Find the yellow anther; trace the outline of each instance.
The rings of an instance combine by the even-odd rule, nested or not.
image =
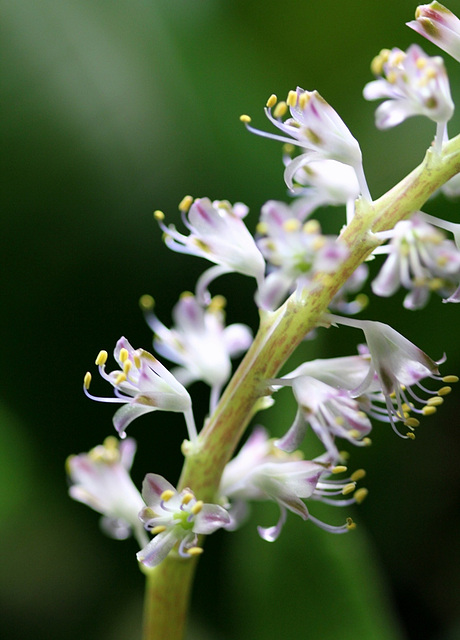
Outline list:
[[[421,57],[417,59],[416,64],[416,65],[418,69],[422,69],[426,66],[427,62],[426,58],[423,58]]]
[[[193,507],[191,509],[191,514],[192,512],[195,516],[196,515],[202,510],[204,502],[200,500],[201,501],[197,501]]]
[[[199,547],[192,547],[186,550],[187,554],[191,556],[197,556],[203,553],[203,548]]]
[[[429,283],[429,287],[431,291],[437,291],[441,289],[442,289],[445,284],[444,280],[441,278],[432,278]]]
[[[360,436],[361,435],[359,431],[355,429],[352,429],[348,431],[348,433],[351,438],[358,439]]]
[[[366,446],[370,446],[372,444],[372,440],[368,437],[364,437],[366,438],[363,438],[362,443]]]
[[[369,298],[366,294],[362,293],[361,293],[357,295],[355,299],[355,303],[360,307],[360,310],[362,310],[369,305]]]
[[[293,107],[296,106],[297,102],[297,95],[296,91],[290,90],[292,91],[289,91],[286,102],[289,107]]]
[[[324,246],[326,242],[326,238],[323,236],[317,236],[319,237],[315,238],[312,245],[314,250],[317,251],[324,247]]]
[[[72,461],[76,458],[76,455],[72,454],[73,455],[70,455],[66,458],[65,465],[66,472],[69,476],[71,473],[71,465]]]
[[[281,118],[286,114],[287,110],[287,106],[285,102],[284,101],[280,101],[276,106],[274,110],[274,117],[277,118]]]
[[[313,219],[308,221],[303,225],[303,230],[305,233],[312,234],[320,233],[321,229],[319,222]]]
[[[256,227],[256,230],[258,234],[265,235],[268,231],[268,225],[264,222],[259,222]]]
[[[169,489],[164,491],[163,491],[160,497],[162,501],[166,502],[170,500],[175,494],[175,493],[173,490]]]
[[[178,206],[179,210],[185,213],[188,212],[188,211],[193,203],[193,197],[189,195],[186,195],[181,201]]]
[[[90,384],[92,379],[92,376],[90,372],[87,372],[84,377],[84,385],[85,389],[89,389]]]
[[[188,504],[190,501],[194,499],[194,497],[193,493],[189,492],[185,493],[181,500],[184,505]]]
[[[225,297],[221,295],[215,295],[211,300],[208,309],[213,312],[217,312],[223,310],[225,307],[227,302]]]
[[[403,412],[409,412],[411,411],[411,407],[406,403],[404,403],[403,402],[402,407]]]
[[[165,217],[164,213],[160,210],[155,210],[153,214],[155,219],[161,221],[163,221]]]
[[[317,145],[321,145],[322,143],[322,138],[314,131],[310,128],[305,128],[304,132],[306,136],[312,144]]]
[[[239,120],[245,124],[249,124],[251,121],[250,115],[242,114],[239,119],[241,119]]]
[[[118,385],[126,381],[127,379],[127,378],[124,372],[120,372],[116,378],[115,381],[115,385]]]
[[[443,404],[444,400],[442,397],[436,396],[437,397],[432,397],[427,400],[427,406],[435,406],[435,407],[439,406]]]
[[[141,361],[139,356],[138,355],[134,355],[133,360],[134,364],[137,369],[140,369],[141,365]]]
[[[154,299],[151,295],[147,294],[145,294],[140,297],[139,302],[140,308],[144,311],[151,311],[154,307]]]
[[[311,95],[307,92],[305,92],[301,94],[299,98],[299,106],[302,110],[305,109],[311,98]]]
[[[331,469],[331,473],[335,474],[339,474],[344,472],[347,471],[347,467],[343,465],[337,465]]]
[[[290,155],[294,152],[295,148],[295,146],[289,143],[285,143],[283,146],[283,151],[285,154]]]
[[[334,421],[337,425],[342,426],[345,424],[345,420],[343,416],[335,416],[334,419]]]
[[[352,530],[356,528],[356,523],[351,519],[353,518],[348,517],[346,521],[347,527],[348,530]]]
[[[438,390],[438,395],[440,396],[449,395],[447,394],[451,393],[452,389],[450,386],[446,386],[441,388]]]
[[[382,49],[378,55],[372,60],[371,65],[371,70],[374,75],[382,75],[383,69],[383,64],[388,61],[389,56],[390,52],[388,49]]]
[[[413,440],[415,440],[415,436],[416,437],[414,433],[412,432],[408,432],[406,435],[407,438]]]
[[[274,94],[272,94],[269,98],[266,103],[266,107],[269,108],[270,108],[274,107],[277,102],[277,96]]]
[[[106,449],[110,450],[114,450],[118,451],[119,446],[119,442],[115,436],[109,436],[104,439],[103,445]]]
[[[356,501],[357,504],[361,504],[368,494],[368,490],[365,488],[360,488],[354,493],[354,497]]]
[[[354,491],[356,487],[356,483],[355,482],[351,482],[346,485],[343,488],[341,493],[344,495],[346,495],[353,492]]]
[[[351,481],[356,482],[360,480],[365,477],[366,473],[367,472],[363,469],[357,469],[350,477]]]
[[[419,426],[420,424],[419,420],[413,417],[408,417],[404,422],[405,425],[411,428],[414,428]]]
[[[119,361],[123,363],[127,361],[129,357],[129,353],[127,349],[126,348],[122,348],[120,351],[119,356]]]
[[[341,451],[340,450],[339,455],[341,459],[346,461],[347,460],[350,458],[350,453],[347,451]]]
[[[425,416],[429,416],[435,414],[437,410],[436,407],[432,406],[424,406],[422,410],[422,414]]]
[[[157,525],[151,529],[151,533],[154,534],[158,534],[163,532],[166,530],[166,526],[164,525]]]
[[[386,78],[389,83],[391,84],[395,84],[397,79],[397,74],[393,71],[389,71]]]
[[[101,350],[98,355],[95,361],[95,363],[97,366],[101,366],[105,364],[107,360],[108,356],[108,355],[107,351],[103,350]]]
[[[290,218],[290,219],[284,221],[283,226],[282,224],[283,228],[286,232],[294,232],[299,230],[301,224],[299,219],[294,218]]]
[[[132,367],[132,362],[128,360],[124,362],[123,371],[123,373],[126,375],[124,376],[128,376],[129,372]]]
[[[442,381],[449,384],[455,383],[459,381],[459,377],[455,375],[447,375],[442,378]]]

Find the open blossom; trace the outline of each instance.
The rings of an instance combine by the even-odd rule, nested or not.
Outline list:
[[[351,166],[355,170],[362,195],[370,200],[369,194],[362,168],[362,157],[359,145],[335,110],[327,103],[317,91],[305,91],[299,87],[294,91],[290,91],[286,101],[278,102],[276,96],[272,95],[267,102],[265,110],[266,115],[273,125],[281,131],[283,135],[279,135],[266,132],[254,128],[249,124],[251,119],[247,116],[240,117],[249,131],[265,137],[298,146],[302,149],[302,153],[289,162],[285,171],[285,181],[288,186],[292,188],[292,179],[299,169],[313,161],[324,160],[335,160]],[[289,108],[290,117],[283,120]]]
[[[405,53],[397,48],[382,50],[372,63],[372,69],[379,78],[367,84],[364,89],[364,97],[368,100],[387,98],[376,110],[376,126],[383,129],[397,125],[409,117],[417,115],[424,115],[442,126],[441,137],[437,144],[441,144],[446,122],[453,116],[454,106],[450,92],[449,84],[442,57],[428,57],[418,45],[411,45]]]
[[[388,256],[379,273],[372,283],[372,289],[375,294],[381,296],[391,296],[402,286],[409,291],[404,300],[404,307],[415,310],[423,307],[427,304],[432,290],[445,298],[451,295],[460,284],[460,252],[452,241],[446,239],[443,233],[415,214],[411,219],[398,222],[392,231],[388,234],[391,238],[390,243],[378,248],[375,253],[384,253]]]
[[[268,541],[273,541],[277,539],[285,522],[288,510],[306,520],[310,520],[319,526],[333,533],[343,533],[354,527],[351,518],[342,526],[328,525],[311,515],[304,501],[305,499],[318,500],[337,506],[347,506],[353,503],[362,501],[367,493],[365,489],[356,490],[356,480],[365,474],[361,471],[344,480],[331,479],[330,475],[345,471],[346,467],[334,467],[330,460],[320,459],[310,461],[302,460],[299,452],[288,454],[277,449],[267,435],[266,430],[259,426],[253,432],[236,457],[227,464],[222,475],[220,491],[229,503],[232,522],[226,529],[236,529],[247,514],[248,503],[255,501],[272,501],[277,503],[280,510],[280,516],[276,525],[267,528],[258,527],[259,536]],[[353,497],[343,498],[353,493]]]
[[[113,417],[113,424],[120,436],[124,439],[127,426],[136,418],[146,413],[159,410],[184,413],[191,441],[196,437],[196,430],[191,405],[191,399],[185,388],[153,355],[142,349],[135,350],[123,336],[117,343],[114,352],[114,357],[121,368],[108,373],[104,370],[108,355],[106,351],[100,351],[95,363],[99,366],[100,375],[114,387],[115,398],[102,398],[91,395],[88,390],[91,380],[91,376],[88,372],[85,377],[84,386],[85,394],[92,399],[104,402],[122,404]]]
[[[144,479],[142,494],[147,506],[140,511],[139,516],[146,529],[155,536],[137,555],[138,560],[147,567],[156,567],[174,548],[182,558],[188,558],[200,554],[203,550],[198,544],[198,535],[202,534],[207,535],[230,524],[230,517],[223,507],[213,504],[206,504],[196,498],[191,490],[185,489],[179,492],[162,476],[150,473]]]
[[[319,223],[315,220],[310,220],[303,224],[300,219],[295,216],[296,210],[282,202],[269,201],[263,206],[258,231],[261,235],[257,243],[269,266],[269,273],[258,291],[257,301],[264,308],[275,309],[294,288],[300,291],[307,286],[314,275],[320,271],[328,273],[334,272],[343,259],[348,255],[348,248],[334,238],[322,235]]]
[[[67,470],[72,484],[69,489],[70,496],[76,500],[90,507],[103,515],[101,522],[102,527],[107,534],[116,539],[126,539],[133,531],[141,548],[147,543],[148,539],[137,514],[146,505],[129,474],[136,448],[136,444],[133,439],[129,438],[120,443],[114,436],[110,436],[100,445],[94,448],[87,453],[71,456],[67,459]]]
[[[146,311],[146,319],[154,334],[154,348],[160,355],[179,365],[172,373],[185,386],[197,380],[202,380],[212,388],[211,409],[213,409],[222,388],[231,375],[231,358],[238,356],[245,352],[252,342],[252,334],[249,328],[243,324],[224,325],[224,311],[225,299],[221,296],[214,297],[205,308],[192,293],[185,292],[175,306],[172,313],[175,326],[169,330],[153,313],[153,299],[146,295],[140,300]]]
[[[454,58],[460,62],[460,20],[448,9],[438,2],[434,1],[429,4],[421,5],[417,7],[415,15],[416,19],[407,23],[408,26],[435,44]]]
[[[331,460],[339,461],[340,455],[335,440],[339,438],[345,439],[353,444],[363,446],[369,444],[368,436],[372,427],[370,421],[348,389],[332,386],[312,376],[304,375],[295,375],[291,373],[288,378],[269,380],[270,386],[290,386],[298,405],[298,409],[293,423],[285,435],[276,442],[276,446],[285,451],[294,451],[302,443],[309,424],[324,446]]]
[[[412,343],[388,325],[380,322],[351,319],[328,314],[323,317],[333,324],[341,324],[361,329],[364,333],[370,357],[370,365],[367,373],[358,386],[351,390],[351,395],[359,402],[365,411],[367,402],[370,415],[385,420],[381,409],[377,408],[380,401],[379,394],[383,394],[386,410],[385,419],[390,422],[395,432],[402,437],[414,438],[413,430],[420,422],[411,414],[430,415],[436,412],[436,408],[443,403],[443,396],[451,391],[450,386],[443,386],[436,391],[426,388],[421,382],[430,379],[448,384],[458,381],[457,376],[440,376],[438,366],[445,360],[435,361]],[[397,422],[401,422],[411,430],[405,436],[397,430]],[[421,397],[420,393],[429,398]]]
[[[180,206],[183,223],[190,232],[188,236],[178,232],[174,225],[167,226],[163,223],[164,213],[157,211],[155,215],[165,235],[165,243],[171,249],[177,252],[203,257],[217,264],[202,275],[197,284],[197,296],[205,301],[208,297],[206,289],[210,282],[222,274],[235,272],[254,277],[259,284],[263,277],[265,266],[264,260],[243,220],[249,209],[242,203],[231,205],[226,201],[210,201],[208,197],[194,200],[188,196],[182,202]]]

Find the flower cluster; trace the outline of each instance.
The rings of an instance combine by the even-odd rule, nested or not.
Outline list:
[[[404,307],[413,311],[426,306],[433,291],[440,294],[446,302],[460,302],[460,226],[414,209],[405,218],[395,218],[392,229],[376,233],[371,220],[374,204],[366,183],[360,146],[336,111],[316,92],[295,88],[283,102],[271,95],[264,112],[279,134],[254,129],[248,116],[240,117],[250,132],[283,143],[284,179],[294,200],[289,204],[271,199],[263,204],[254,237],[244,222],[249,210],[244,204],[186,196],[179,205],[184,233],[166,222],[164,212],[154,212],[166,245],[175,252],[204,258],[213,264],[198,279],[193,292],[184,292],[173,309],[171,329],[158,318],[152,296],[142,296],[140,304],[153,335],[153,350],[174,367],[171,371],[154,355],[120,337],[113,353],[118,368],[107,373],[108,352],[102,350],[95,360],[101,377],[113,387],[113,396],[101,398],[90,393],[91,373],[84,376],[84,393],[93,400],[121,405],[114,414],[113,424],[122,442],[112,437],[88,453],[69,458],[70,496],[102,513],[104,530],[120,540],[134,533],[140,548],[136,558],[149,570],[169,556],[188,558],[202,553],[201,537],[223,528],[230,532],[242,525],[253,502],[268,501],[279,506],[279,519],[275,525],[257,528],[262,539],[273,542],[279,536],[289,511],[331,532],[344,533],[355,527],[349,515],[338,525],[327,524],[309,512],[314,501],[347,508],[362,501],[368,492],[356,484],[364,475],[362,469],[348,475],[343,445],[367,446],[375,423],[388,423],[401,438],[412,440],[422,417],[435,414],[458,377],[439,373],[446,357],[434,360],[386,323],[349,317],[363,309],[367,297],[360,292],[367,278],[366,257],[387,256],[371,285],[374,295],[391,296],[400,288],[405,289]],[[436,141],[428,156],[440,162],[448,140],[446,128],[454,109],[442,58],[428,56],[415,44],[406,51],[383,49],[371,65],[377,78],[363,89],[366,99],[385,99],[375,113],[378,128],[395,126],[410,116],[421,115],[437,123]],[[177,488],[157,473],[146,474],[141,495],[129,475],[136,444],[124,432],[135,419],[154,411],[183,413],[188,439],[181,448],[187,464],[200,466],[218,460],[211,485],[202,489],[209,465],[194,485],[185,471]],[[281,376],[277,372],[302,338],[316,336],[316,328],[330,329],[339,325],[361,330],[363,337],[353,355],[310,360]],[[254,298],[262,323],[256,338],[244,323],[225,325],[224,298],[209,291],[217,277],[234,272],[256,281]],[[419,7],[413,27],[460,60],[460,22],[438,2]],[[281,436],[274,439],[259,425],[232,459],[239,438],[254,414],[276,402],[287,386],[297,407],[292,424],[280,425]],[[188,388],[198,380],[209,387],[209,414],[196,423]],[[326,206],[342,207],[336,234],[324,235],[314,212]],[[322,454],[307,460],[300,449],[309,427],[318,440]],[[236,376],[232,379],[232,360],[247,353]],[[217,432],[219,447],[228,446],[223,454],[207,444]],[[309,323],[296,322],[310,304]],[[459,187],[455,176],[448,187],[454,193]]]

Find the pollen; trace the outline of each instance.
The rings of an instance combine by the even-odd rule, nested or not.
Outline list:
[[[240,121],[244,123],[245,124],[249,124],[251,121],[251,119],[249,115],[243,114],[240,117]]]
[[[354,500],[355,498],[357,504],[361,504],[368,494],[368,490],[365,488],[359,488],[354,494]]]
[[[161,500],[165,502],[169,501],[175,494],[174,490],[168,489],[167,490],[163,491],[160,497],[161,497]]]
[[[87,372],[84,377],[84,386],[88,391],[92,378],[91,373],[89,372]]]
[[[188,212],[188,211],[193,203],[193,197],[189,195],[186,195],[181,201],[178,206],[179,210],[185,213]]]
[[[151,295],[147,294],[143,294],[139,300],[139,304],[142,310],[145,311],[150,311],[153,309],[155,304],[154,299]]]
[[[443,404],[444,400],[442,397],[436,396],[438,397],[433,397],[428,399],[426,404],[428,405],[426,406],[441,406],[439,405]]]
[[[297,95],[296,91],[291,90],[288,94],[287,99],[286,101],[288,106],[292,107],[296,106],[297,102]]]
[[[154,534],[158,534],[163,532],[166,530],[166,526],[164,525],[157,525],[151,529],[151,533]]]
[[[354,482],[356,482],[364,478],[366,474],[366,471],[363,469],[357,469],[350,477],[350,479]]]
[[[266,103],[266,107],[269,108],[271,108],[275,106],[277,102],[277,96],[274,94],[272,94],[269,98]]]
[[[107,351],[103,350],[101,350],[98,355],[95,361],[95,363],[97,366],[101,366],[105,364],[107,360],[108,356],[108,355]]]
[[[203,553],[203,548],[194,546],[196,547],[194,547],[187,549],[187,554],[193,557],[193,556],[197,556]]]
[[[280,101],[276,106],[274,110],[274,114],[275,118],[281,118],[286,114],[287,110],[287,106],[286,102],[282,101]]]
[[[197,515],[202,510],[204,502],[200,500],[201,501],[197,501],[193,507],[191,508],[191,512],[195,515]]]
[[[348,494],[353,492],[354,491],[356,487],[356,483],[355,482],[351,482],[346,485],[343,488],[341,493],[344,495],[348,495]]]
[[[344,472],[347,471],[347,467],[343,465],[338,465],[331,469],[331,473],[335,474],[339,474]]]
[[[155,210],[153,214],[154,218],[159,221],[163,221],[165,217],[164,213],[160,210]]]

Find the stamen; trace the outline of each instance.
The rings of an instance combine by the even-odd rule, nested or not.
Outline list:
[[[89,372],[87,372],[84,377],[84,388],[88,390],[92,379],[91,373]]]
[[[165,217],[164,213],[160,210],[155,210],[153,214],[154,218],[159,221],[162,221],[166,218]]]
[[[270,108],[274,107],[277,102],[277,96],[274,94],[272,94],[269,98],[266,103],[266,107],[269,108]]]
[[[145,294],[144,293],[139,300],[139,304],[142,310],[145,311],[151,311],[154,307],[155,304],[154,299],[151,295]]]
[[[365,488],[361,488],[356,491],[355,490],[354,497],[355,499],[357,504],[361,504],[368,494],[368,490]]]
[[[285,102],[281,100],[276,106],[273,113],[275,118],[281,118],[286,114],[287,110],[287,106]]]
[[[119,356],[119,361],[123,363],[127,361],[129,357],[129,353],[127,349],[126,348],[122,348],[120,351]]]
[[[356,483],[355,482],[351,482],[344,486],[341,492],[344,495],[346,495],[353,492],[354,491],[356,487]]]
[[[98,355],[94,363],[98,366],[103,366],[106,362],[108,358],[108,354],[106,350],[101,350]]]
[[[164,491],[163,491],[160,497],[162,501],[166,502],[170,500],[175,494],[175,493],[173,490],[169,489]]]
[[[420,424],[419,420],[413,417],[408,417],[404,422],[405,425],[411,428],[418,427]]]
[[[287,105],[291,107],[295,107],[297,103],[297,94],[295,91],[291,90],[290,92],[289,90],[288,96],[286,101]]]
[[[185,213],[188,212],[188,211],[193,203],[193,197],[189,195],[188,195],[183,198],[179,204],[179,210]]]
[[[116,385],[120,385],[121,383],[126,382],[127,378],[125,374],[126,373],[120,372],[115,380],[114,384]]]
[[[157,525],[151,529],[151,533],[153,534],[157,534],[161,533],[166,530],[167,527],[164,525]]]
[[[248,124],[252,121],[251,120],[250,116],[244,114],[240,116],[240,121],[244,123],[244,124]]]
[[[443,404],[444,400],[442,397],[436,396],[438,397],[433,397],[428,399],[426,403],[428,407],[429,406],[439,406]]]
[[[353,518],[349,517],[347,519],[347,525],[346,525],[348,530],[352,530],[356,528],[356,523],[351,519]]]
[[[459,381],[459,377],[455,375],[447,375],[442,378],[442,381],[449,384],[458,382]]]
[[[423,407],[422,412],[423,415],[427,416],[435,414],[437,410],[436,407],[426,405],[428,406]]]
[[[334,474],[339,474],[344,472],[347,471],[347,467],[343,465],[338,465],[331,469],[331,473]]]
[[[182,498],[182,504],[185,505],[189,503],[190,501],[194,499],[194,497],[193,493],[189,492],[187,492]]]
[[[191,508],[191,514],[192,512],[195,516],[196,515],[202,510],[204,502],[200,500],[201,501],[197,501],[195,505]]]
[[[442,388],[438,390],[438,395],[440,396],[449,395],[447,394],[451,393],[452,389],[450,386],[445,386],[447,387],[442,387]]]
[[[186,553],[193,557],[193,556],[197,556],[203,553],[203,548],[194,546],[196,547],[192,547],[186,550]]]
[[[360,480],[365,477],[366,473],[364,469],[357,469],[350,477],[350,479],[354,482],[356,482]]]
[[[413,432],[408,432],[406,435],[406,437],[412,440],[415,440],[416,436],[415,435]]]

